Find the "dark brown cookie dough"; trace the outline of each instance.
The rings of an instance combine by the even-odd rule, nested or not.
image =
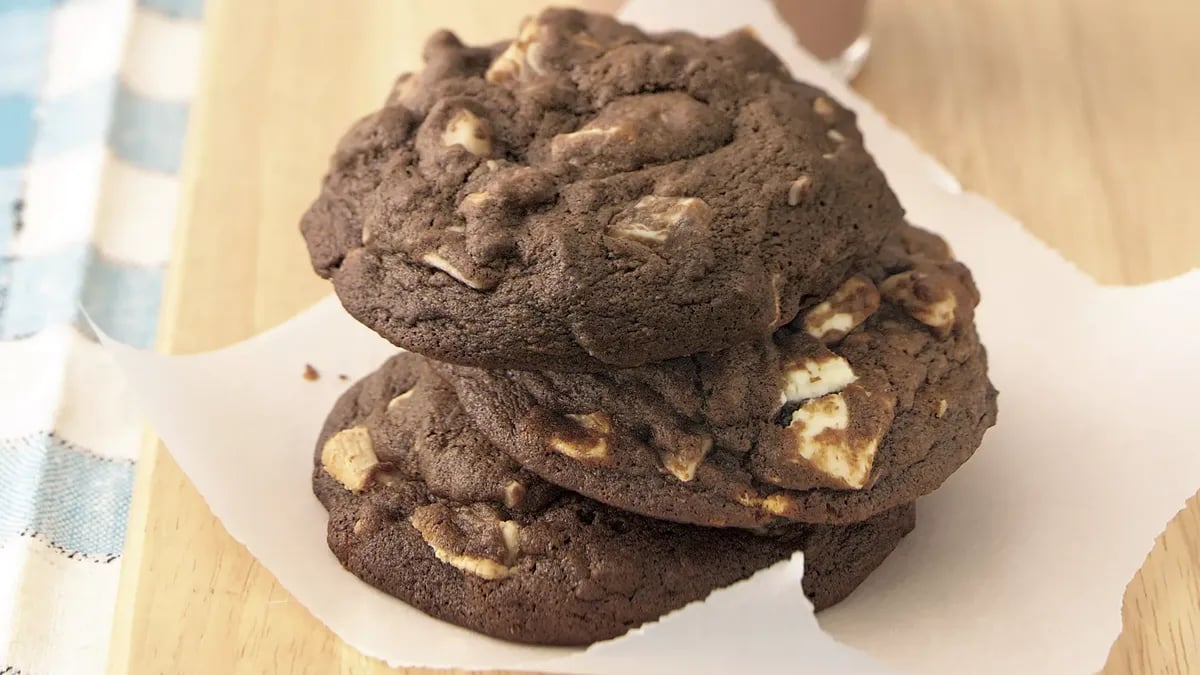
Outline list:
[[[860,524],[844,527],[799,525],[769,537],[737,530],[688,526],[631,515],[549,485],[523,470],[474,431],[450,389],[416,355],[402,354],[350,389],[331,411],[317,447],[313,489],[330,513],[327,541],[338,559],[355,575],[433,616],[504,639],[545,644],[584,644],[619,635],[802,550],[806,551],[804,591],[818,609],[844,598],[890,553],[915,522],[911,504]]]
[[[358,122],[339,144],[319,196],[300,224],[317,273],[330,278],[349,313],[399,346],[439,359],[480,367],[587,371],[630,366],[727,347],[760,336],[791,320],[805,301],[828,295],[857,261],[873,254],[902,211],[862,142],[853,114],[813,87],[794,81],[775,57],[746,31],[711,40],[684,33],[648,35],[605,16],[549,9],[523,25],[514,43],[485,48],[464,47],[451,33],[438,33],[426,44],[424,71],[400,77],[384,108]]]
[[[466,410],[483,433],[526,468],[555,483],[608,504],[656,518],[711,526],[764,527],[789,522],[854,523],[933,491],[974,452],[996,415],[996,393],[986,375],[986,355],[973,326],[973,310],[979,298],[967,269],[951,259],[943,241],[930,234],[905,225],[890,236],[877,259],[846,279],[838,290],[768,338],[716,352],[606,373],[567,373],[488,370],[442,364],[435,366],[455,387]]]

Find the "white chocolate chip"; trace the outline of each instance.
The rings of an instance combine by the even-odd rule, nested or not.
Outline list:
[[[944,399],[940,399],[938,404],[938,408],[936,414],[936,418],[942,418],[948,409],[948,402]]]
[[[492,149],[491,132],[486,123],[469,110],[459,109],[448,121],[441,138],[443,145],[447,146],[460,145],[474,155],[483,157],[491,154]]]
[[[858,489],[864,487],[869,476],[879,440],[877,436],[866,438],[854,438],[847,433],[850,423],[849,409],[842,394],[836,393],[809,401],[793,413],[789,427],[796,445],[797,455],[810,464],[813,468],[849,488]]]
[[[409,520],[439,560],[463,571],[488,580],[500,579],[509,575],[520,554],[519,536],[520,528],[516,522],[496,519],[493,515],[482,516],[468,507],[449,508],[442,504],[435,503],[416,508]],[[448,549],[446,544],[464,536],[473,537],[489,537],[488,531],[494,529],[503,546],[503,552],[495,559]],[[456,521],[464,517],[470,524],[465,531]],[[454,544],[456,549],[462,544]]]
[[[430,252],[421,257],[422,262],[429,266],[445,273],[461,283],[476,290],[483,290],[487,287],[479,281],[470,279],[448,261],[436,252]]]
[[[326,441],[322,449],[321,459],[324,470],[346,488],[355,492],[361,491],[371,476],[372,469],[379,464],[368,429],[359,426],[337,432]]]
[[[551,157],[556,160],[566,160],[577,165],[587,164],[592,159],[603,153],[604,149],[610,146],[624,146],[634,142],[637,136],[631,126],[587,126],[577,131],[555,135],[550,142]]]
[[[511,568],[496,561],[485,558],[452,553],[429,543],[431,549],[439,560],[461,570],[487,580],[494,580],[503,578],[511,574]]]
[[[609,227],[609,232],[616,236],[632,239],[645,243],[661,243],[666,241],[673,230],[686,225],[706,226],[712,220],[713,214],[712,209],[702,199],[687,197],[681,198],[675,197],[644,196],[632,208],[619,215]]]
[[[788,190],[787,200],[788,206],[798,206],[807,192],[811,183],[811,178],[806,175],[802,175],[791,183]]]
[[[808,333],[814,337],[821,339],[827,334],[838,333],[844,334],[850,332],[857,324],[854,315],[844,312],[826,314],[823,321],[816,323],[806,320],[805,324]]]
[[[942,336],[948,335],[952,329],[956,319],[957,301],[955,294],[947,284],[933,275],[913,270],[891,276],[880,284],[880,290],[884,298],[904,308],[910,315]]]
[[[784,373],[785,381],[783,390],[780,395],[781,404],[815,398],[840,391],[858,379],[848,362],[840,356],[829,353],[822,357],[809,357],[796,367],[791,368]]]
[[[400,405],[411,398],[415,390],[410,388],[410,389],[396,396],[389,401],[386,407],[387,410],[391,410]]]
[[[737,499],[738,503],[747,506],[754,507],[775,515],[783,515],[795,506],[795,500],[791,497],[781,493],[766,496],[766,498],[751,494],[744,494]]]
[[[516,480],[509,480],[505,486],[504,491],[504,502],[506,507],[511,509],[521,504],[525,497],[526,493],[526,488],[522,483]]]
[[[555,434],[550,436],[548,444],[551,449],[564,455],[583,462],[600,463],[607,461],[609,454],[609,450],[607,437],[612,431],[611,421],[607,414],[599,412],[584,414],[569,414],[564,416],[571,420],[586,433]]]
[[[467,219],[484,217],[490,213],[495,213],[500,209],[495,196],[491,192],[484,190],[467,194],[459,203],[456,209],[457,213]]]
[[[612,432],[611,421],[608,415],[602,412],[593,412],[585,414],[568,414],[564,416],[572,420],[585,429],[605,434]]]
[[[836,129],[829,129],[826,134],[828,138],[836,143],[841,144],[846,140],[843,134]]]
[[[534,75],[540,75],[546,73],[543,65],[545,61],[543,56],[544,46],[541,42],[530,41],[525,50],[525,63],[528,72]]]
[[[553,138],[557,139],[561,139],[561,145],[575,145],[594,142],[608,139],[618,135],[625,131],[622,127],[615,126],[611,127],[583,128],[577,131],[558,135]]]
[[[929,305],[917,318],[928,325],[935,328],[944,329],[952,325],[954,321],[957,302],[953,294],[951,293],[942,299]]]
[[[519,525],[513,521],[500,521],[500,530],[507,554],[506,562],[510,564],[516,560],[519,555],[520,550],[519,541]]]
[[[365,521],[360,518],[355,521],[352,528],[353,534],[357,535],[361,535],[365,528]]]
[[[843,448],[836,444],[817,440],[823,433],[829,431],[845,431],[849,425],[849,412],[842,394],[832,394],[810,401],[793,413],[789,427],[797,430],[797,449],[799,456],[807,460],[824,473],[840,477],[848,482],[855,480],[861,485],[866,472],[851,464]]]
[[[795,500],[787,495],[781,494],[773,494],[761,500],[761,508],[766,511],[778,515],[782,515],[786,513],[791,509],[795,507]]]
[[[607,458],[609,453],[606,439],[601,438],[588,442],[580,442],[568,440],[555,436],[550,439],[549,446],[555,451],[577,460],[584,461],[601,461]]]
[[[492,200],[492,195],[487,191],[480,191],[467,194],[460,203],[460,206],[470,208],[480,206]]]
[[[830,100],[822,96],[819,96],[813,100],[813,109],[816,114],[827,121],[832,121],[836,110]]]
[[[679,480],[685,482],[689,482],[694,479],[697,469],[713,446],[712,438],[705,436],[688,439],[695,442],[685,442],[676,447],[668,449],[660,449],[660,459],[665,469]]]
[[[865,276],[854,276],[849,279],[829,298],[811,309],[804,317],[804,328],[809,335],[828,344],[838,341],[872,315],[879,307],[880,295],[873,283]]]
[[[489,67],[485,74],[485,80],[495,83],[504,83],[527,78],[531,75],[538,75],[543,73],[541,53],[541,45],[536,42],[539,26],[535,21],[525,20],[516,39],[512,41],[506,49]]]

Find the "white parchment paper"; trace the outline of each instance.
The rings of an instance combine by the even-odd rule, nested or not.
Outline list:
[[[311,449],[326,412],[347,383],[332,375],[363,376],[395,350],[351,319],[331,297],[278,328],[230,348],[198,356],[164,357],[113,344],[111,349],[143,403],[147,417],[224,526],[302,603],[348,643],[394,665],[479,668],[525,668],[573,672],[755,672],[761,670],[821,673],[1083,673],[1098,670],[1119,630],[1122,592],[1165,524],[1200,485],[1200,423],[1192,392],[1200,373],[1200,273],[1139,288],[1100,287],[986,201],[961,191],[956,181],[803,52],[766,2],[632,0],[622,15],[648,29],[688,29],[712,35],[749,25],[782,56],[798,77],[817,83],[858,112],[868,142],[914,222],[942,234],[974,272],[984,298],[977,316],[991,359],[991,377],[1000,391],[1000,420],[974,458],[919,507],[917,530],[849,600],[821,615],[821,630],[800,590],[800,556],[617,640],[579,651],[510,645],[438,622],[367,586],[342,570],[324,544],[325,513],[310,492]],[[308,362],[325,375],[314,383],[299,377]]]

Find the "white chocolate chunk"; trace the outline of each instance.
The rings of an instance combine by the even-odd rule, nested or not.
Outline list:
[[[842,390],[848,385],[856,381],[857,377],[848,362],[840,356],[830,354],[823,358],[807,358],[800,367],[790,369],[785,374],[785,385],[780,395],[781,403],[793,402],[811,399]]]
[[[660,243],[666,241],[667,235],[666,230],[653,229],[642,223],[631,223],[614,231],[624,237],[644,242],[651,242]]]
[[[552,436],[549,441],[550,448],[562,454],[577,460],[586,461],[601,461],[607,458],[609,454],[607,440],[603,438],[587,441],[578,441],[570,440],[557,436]]]
[[[492,150],[491,134],[485,122],[470,111],[462,108],[453,114],[442,134],[442,143],[447,146],[460,145],[473,154],[481,157],[490,155]]]
[[[540,44],[536,42],[539,26],[535,21],[528,20],[523,23],[517,38],[511,42],[504,52],[491,64],[485,74],[485,80],[495,83],[503,83],[526,78],[531,75],[543,74]]]
[[[713,446],[712,439],[708,437],[694,438],[695,443],[689,443],[676,448],[660,450],[660,459],[665,469],[682,482],[689,482],[694,479],[698,468]]]
[[[520,526],[515,522],[495,520],[486,525],[496,527],[504,546],[504,553],[500,560],[454,552],[438,545],[440,531],[436,525],[432,525],[424,516],[423,510],[432,507],[418,507],[410,518],[410,524],[414,527],[429,546],[439,560],[463,571],[488,580],[500,579],[509,575],[520,554],[519,537]]]
[[[516,560],[520,552],[519,539],[519,525],[513,521],[500,521],[500,530],[507,554],[506,562],[510,564]]]
[[[802,175],[794,180],[790,185],[788,191],[787,200],[788,206],[798,206],[807,192],[812,179],[806,175]]]
[[[763,510],[776,515],[782,515],[795,506],[795,500],[787,495],[781,494],[773,494],[762,499],[760,505]]]
[[[914,318],[933,329],[940,335],[949,335],[956,320],[957,300],[955,294],[942,277],[912,270],[891,276],[880,284],[880,290],[884,298],[901,306]]]
[[[506,483],[504,490],[504,502],[506,507],[511,509],[517,506],[523,501],[526,494],[526,489],[524,485],[516,480],[511,480]]]
[[[822,96],[819,96],[813,100],[813,109],[816,114],[827,121],[832,121],[835,113],[835,108],[830,100]]]
[[[568,414],[564,416],[572,420],[585,429],[606,434],[612,432],[611,420],[607,414],[598,411],[585,414]]]
[[[421,261],[427,265],[445,273],[461,283],[476,290],[483,290],[487,287],[480,282],[469,278],[442,256],[435,252],[430,252],[421,257]]]
[[[957,303],[953,294],[948,294],[945,298],[930,304],[918,313],[914,311],[914,316],[924,323],[934,328],[945,329],[954,324]]]
[[[804,317],[804,328],[808,334],[826,343],[836,342],[867,319],[879,308],[880,294],[871,280],[863,276],[854,276],[846,281],[826,300],[812,308]]]
[[[391,399],[388,403],[386,407],[387,410],[391,410],[400,405],[411,398],[414,392],[414,389],[410,389],[402,393]]]
[[[553,138],[551,143],[556,143],[561,146],[576,145],[603,141],[627,131],[621,127],[609,127],[584,128],[577,131],[558,135]]]
[[[467,194],[460,203],[460,210],[463,209],[473,210],[486,204],[492,200],[492,194],[487,191],[480,191]]]
[[[511,568],[496,561],[485,558],[452,553],[429,543],[431,549],[439,560],[465,572],[469,573],[487,580],[494,580],[506,577],[513,572]]]
[[[346,488],[356,492],[361,491],[370,477],[371,471],[378,463],[369,432],[365,427],[358,426],[338,432],[327,440],[322,449],[321,459],[324,470]]]
[[[850,488],[859,489],[865,486],[879,441],[878,437],[856,438],[847,433],[850,425],[849,410],[841,393],[835,393],[811,400],[793,413],[788,428],[792,431],[798,457],[806,461],[815,469]]]
[[[672,197],[644,196],[628,211],[618,216],[609,229],[612,234],[646,243],[661,243],[666,241],[672,230],[687,224],[704,226],[711,222],[713,215],[711,208],[702,199],[687,197]]]
[[[791,496],[780,493],[765,497],[761,497],[751,494],[744,494],[737,499],[738,503],[747,506],[754,507],[775,515],[783,515],[795,506],[795,501]]]
[[[551,449],[574,459],[586,462],[604,463],[610,457],[607,437],[612,431],[611,421],[607,414],[598,411],[586,414],[568,414],[564,416],[573,421],[583,430],[590,433],[580,434],[555,434],[550,436],[548,444]]]
[[[847,333],[857,325],[853,314],[843,312],[841,313],[834,313],[827,315],[821,323],[815,323],[807,329],[810,335],[819,338],[827,334],[836,332],[841,333]],[[806,320],[806,327],[809,325]]]
[[[567,160],[574,164],[585,164],[604,153],[607,148],[624,146],[634,143],[636,139],[635,131],[629,126],[613,125],[615,126],[587,126],[577,131],[555,135],[550,142],[551,158],[558,160]]]

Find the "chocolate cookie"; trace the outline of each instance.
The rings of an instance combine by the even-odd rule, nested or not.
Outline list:
[[[996,393],[986,376],[986,355],[973,326],[973,310],[979,298],[967,268],[952,260],[944,243],[934,235],[904,225],[892,234],[876,260],[849,276],[833,294],[769,337],[727,349],[625,370],[591,374],[489,370],[447,365],[435,366],[453,383],[466,410],[483,433],[526,468],[555,483],[608,504],[656,518],[711,526],[764,527],[791,521],[849,524],[913,500],[935,489],[974,452],[996,415]]]
[[[570,10],[548,10],[522,25],[518,38],[505,46],[467,48],[452,33],[438,33],[426,44],[424,71],[400,77],[384,108],[358,122],[338,145],[320,194],[300,224],[316,271],[331,279],[348,312],[395,344],[437,359],[481,367],[586,371],[632,366],[726,347],[758,337],[791,320],[806,300],[828,295],[859,260],[874,253],[902,210],[863,145],[853,114],[813,87],[794,81],[774,55],[746,31],[711,40],[684,33],[649,35],[607,17]]]
[[[472,428],[450,389],[415,355],[401,354],[349,390],[331,412],[317,447],[313,489],[330,513],[327,541],[343,565],[360,578],[438,618],[501,638],[525,642],[572,645],[614,637],[802,550],[806,551],[804,590],[819,609],[846,597],[888,554],[915,523],[911,504],[861,524],[845,527],[799,525],[769,537],[744,531],[679,525],[625,513],[547,484],[519,467]]]

